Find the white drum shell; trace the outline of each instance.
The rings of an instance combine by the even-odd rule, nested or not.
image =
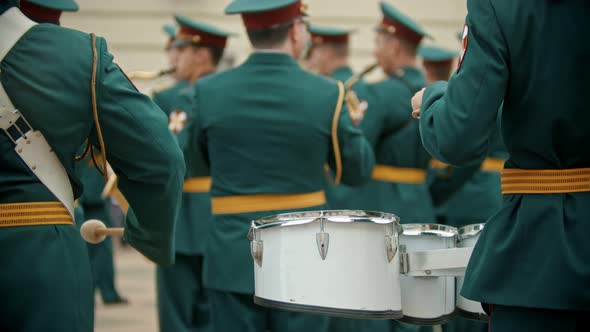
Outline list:
[[[482,307],[480,302],[478,302],[467,299],[460,295],[461,290],[464,282],[464,277],[456,277],[456,306],[458,310],[458,314],[466,318],[487,321],[487,316]],[[462,248],[475,247],[480,234],[478,232],[476,235],[463,238],[458,241],[457,247]]]
[[[320,312],[340,316],[360,318],[400,318],[402,309],[400,292],[399,253],[389,263],[385,242],[385,236],[396,232],[392,224],[378,224],[370,222],[324,222],[324,232],[329,234],[328,250],[325,260],[321,258],[315,236],[321,229],[319,220],[303,224],[259,229],[255,230],[255,240],[261,240],[263,244],[262,266],[255,263],[255,295],[258,303],[268,301],[278,303],[280,308],[284,304],[307,311]]]
[[[453,314],[455,309],[455,277],[416,277],[401,275],[400,280],[402,292],[402,305],[404,316],[402,320],[412,324],[429,325],[440,324]],[[456,236],[444,237],[430,234],[414,235],[400,234],[400,246],[404,247],[405,252],[416,252],[440,249],[455,248],[456,244]]]

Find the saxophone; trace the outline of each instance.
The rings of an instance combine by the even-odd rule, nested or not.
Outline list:
[[[176,70],[174,68],[171,68],[167,69],[153,72],[147,71],[135,71],[128,74],[129,79],[134,80],[150,80],[154,79],[171,74]]]
[[[345,86],[346,92],[345,99],[349,112],[351,118],[354,123],[358,125],[364,116],[368,108],[368,103],[359,99],[357,95],[352,89],[355,84],[362,80],[363,77],[371,72],[377,68],[379,64],[372,64],[359,73],[354,75],[345,82]]]

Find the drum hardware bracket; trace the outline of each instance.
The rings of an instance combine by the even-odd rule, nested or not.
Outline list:
[[[330,234],[325,232],[324,229],[324,225],[325,219],[323,218],[319,218],[320,224],[320,232],[316,234],[316,241],[319,253],[322,260],[325,260],[328,252],[329,244]]]
[[[397,237],[394,235],[386,235],[385,238],[385,243],[388,261],[390,264],[395,257],[397,253],[398,249],[397,248]]]
[[[408,263],[408,255],[406,252],[406,246],[404,245],[399,245],[400,259],[399,258],[400,264],[400,272],[401,274],[405,274],[407,273],[409,269]]]
[[[250,229],[247,236],[248,238],[251,242],[250,244],[251,248],[251,254],[253,259],[259,267],[262,267],[263,255],[263,241],[259,239],[258,240],[257,232],[253,229],[255,228],[250,228]]]
[[[414,252],[405,252],[405,248],[400,247],[400,273],[410,276],[417,277],[431,277],[454,276],[463,276],[473,248],[456,248],[442,249]]]

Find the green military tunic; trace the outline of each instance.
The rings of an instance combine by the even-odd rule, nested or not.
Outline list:
[[[331,142],[331,125],[338,98],[338,89],[333,81],[305,72],[290,55],[270,52],[255,52],[241,66],[203,79],[196,85],[194,122],[191,128],[193,133],[189,147],[190,154],[203,152],[211,169],[212,184],[211,197],[260,194],[281,194],[308,193],[322,190],[325,182],[323,167],[327,161],[334,168],[334,155]],[[265,211],[260,212],[233,214],[214,214],[206,252],[204,285],[212,290],[214,324],[219,324],[215,317],[216,309],[240,311],[243,315],[238,323],[229,318],[223,322],[224,327],[214,325],[215,329],[226,330],[233,328],[252,331],[267,328],[263,314],[273,312],[293,320],[290,329],[294,331],[312,328],[319,331],[328,323],[323,317],[269,310],[253,305],[251,296],[254,292],[253,262],[247,237],[251,221],[285,211]],[[350,184],[360,184],[368,179],[375,161],[370,146],[359,129],[355,129],[344,107],[339,120],[338,136],[343,162],[342,182]],[[296,323],[302,317],[309,324],[315,321],[318,326],[304,324],[298,328]],[[327,208],[322,205],[301,210],[314,210]],[[280,324],[271,323],[271,329],[276,329]],[[253,321],[262,325],[248,326]],[[224,98],[210,97],[224,94]]]
[[[360,126],[375,150],[377,164],[381,164],[407,168],[426,169],[430,158],[421,144],[417,124],[412,121],[407,113],[411,108],[408,98],[426,84],[422,75],[416,68],[405,67],[392,74],[386,81],[366,85],[366,99],[368,103],[368,109]],[[347,208],[381,211],[397,214],[401,219],[402,223],[429,223],[434,222],[434,212],[426,184],[409,184],[395,183],[372,180],[366,185],[356,188],[351,188],[350,197],[347,201]]]
[[[121,189],[135,209],[128,215],[125,237],[127,241],[151,259],[163,264],[172,263],[173,227],[184,169],[181,155],[165,125],[165,118],[148,98],[136,91],[113,61],[103,38],[98,38],[97,102],[109,161],[119,176]],[[0,79],[12,102],[34,128],[43,133],[68,173],[76,197],[80,196],[82,189],[80,178],[75,169],[74,156],[87,137],[94,146],[98,143],[93,121],[90,93],[92,62],[91,38],[88,34],[47,24],[38,24],[25,33],[0,63]],[[0,331],[93,331],[93,297],[91,273],[86,247],[75,225],[50,225],[41,226],[4,227],[0,229],[0,241],[3,247],[0,265],[4,267],[0,275],[2,302],[0,306]],[[17,155],[11,142],[3,132],[0,136],[0,203],[57,201],[48,189],[34,176]],[[0,6],[0,21],[15,3],[3,2]],[[145,122],[137,123],[136,118],[144,118]]]
[[[498,108],[503,100],[502,134],[509,156],[506,169],[568,169],[590,167],[590,157],[586,147],[590,140],[590,132],[584,124],[589,119],[584,95],[589,74],[585,63],[590,51],[588,44],[576,42],[576,35],[590,33],[590,6],[584,1],[511,2],[469,0],[468,4],[463,57],[458,73],[447,84],[439,83],[428,88],[424,95],[420,123],[423,142],[430,153],[439,160],[455,165],[475,164],[483,160],[488,147],[489,135],[494,130]],[[556,194],[504,194],[502,208],[488,222],[472,255],[462,293],[465,297],[494,305],[499,309],[498,323],[508,332],[522,327],[523,321],[534,316],[544,321],[562,319],[563,315],[550,310],[538,311],[529,308],[568,310],[590,310],[590,245],[588,241],[590,192]],[[542,330],[551,330],[548,323]]]
[[[193,329],[200,331],[206,331],[210,330],[209,319],[209,306],[206,293],[202,281],[202,269],[207,238],[211,215],[210,197],[208,193],[183,193],[181,206],[176,225],[176,240],[175,244],[176,260],[174,265],[167,267],[158,266],[156,272],[159,321],[161,331],[181,331]],[[173,130],[177,136],[177,140],[181,148],[187,145],[188,133],[180,117],[186,116],[187,122],[192,119],[193,84],[187,84],[170,103],[170,109],[163,109],[169,116],[169,125],[175,122]],[[185,178],[191,178],[192,174],[208,174],[208,168],[202,157],[198,153],[185,156],[186,171]]]
[[[160,91],[155,92],[152,97],[153,102],[156,103],[168,116],[174,109],[174,102],[176,98],[178,98],[180,91],[189,87],[190,83],[186,81],[179,81],[166,88]]]
[[[350,199],[354,197],[354,189],[349,186],[342,184],[335,186],[327,182],[326,193],[327,202],[330,209],[346,209],[350,208],[348,205]],[[354,74],[351,68],[347,66],[336,68],[330,77],[337,81],[345,82],[353,76]],[[366,94],[364,90],[366,85],[362,80],[353,86],[353,90],[360,99]]]
[[[441,216],[444,224],[459,228],[472,224],[483,223],[501,208],[502,198],[500,187],[500,172],[482,169],[481,164],[471,166],[458,168],[450,167],[444,170],[439,171],[430,188],[433,199],[438,202],[437,211]],[[490,136],[490,143],[486,157],[504,161],[508,156],[501,137],[499,125]]]

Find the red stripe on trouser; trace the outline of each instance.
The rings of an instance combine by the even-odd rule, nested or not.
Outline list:
[[[489,316],[489,325],[488,332],[492,332],[492,318],[494,306],[495,305],[491,304],[489,306],[490,315]]]

